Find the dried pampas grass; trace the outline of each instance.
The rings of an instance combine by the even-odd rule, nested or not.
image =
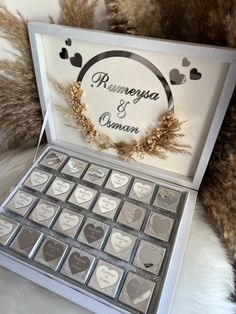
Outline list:
[[[221,45],[222,46],[229,45],[235,48],[235,33],[236,35],[234,8],[234,0],[219,1],[211,0],[206,1],[202,0],[184,0],[180,1],[174,0],[150,0],[144,1],[138,0],[106,0],[107,6],[109,11],[108,20],[111,30],[119,32],[130,33],[137,35],[154,37],[200,43]]]
[[[1,71],[0,76],[0,123],[0,151],[4,151],[8,148],[12,148],[23,145],[32,145],[36,143],[42,121],[38,97],[37,87],[35,81],[34,75],[26,21],[22,15],[18,12],[18,18],[11,13],[4,7],[0,7],[0,28],[2,37],[7,39],[17,51],[15,55],[15,61],[4,60],[0,60],[0,67]]]
[[[5,6],[0,6],[0,27],[1,37],[6,38],[16,51],[14,54],[15,61],[5,60],[0,60],[0,152],[15,148],[19,146],[31,146],[36,144],[38,139],[42,123],[42,119],[32,61],[30,46],[28,37],[27,22],[19,12],[17,16],[13,15]],[[97,1],[79,0],[59,0],[61,11],[59,23],[64,25],[91,28],[93,24],[94,12]]]

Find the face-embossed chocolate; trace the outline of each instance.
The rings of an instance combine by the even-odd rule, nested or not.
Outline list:
[[[85,282],[88,276],[92,266],[96,258],[92,255],[79,249],[73,248],[72,248],[68,256],[65,261],[61,270],[61,273],[68,277],[72,278],[72,279],[77,281],[83,283]]]

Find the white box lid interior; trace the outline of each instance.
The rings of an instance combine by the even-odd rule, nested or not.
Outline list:
[[[35,23],[29,23],[29,31],[33,58],[43,115],[48,109],[49,115],[46,129],[48,142],[92,155],[100,155],[101,159],[114,162],[127,168],[134,169],[194,189],[198,189],[203,176],[226,110],[236,82],[236,50],[226,49],[144,38],[71,28],[54,25]],[[190,145],[189,154],[168,153],[166,159],[161,159],[147,155],[142,159],[135,157],[135,161],[127,162],[119,159],[116,149],[111,149],[101,152],[94,144],[89,144],[80,129],[74,127],[69,113],[69,105],[65,100],[55,89],[50,80],[50,76],[65,86],[80,81],[84,94],[82,99],[87,105],[86,116],[90,118],[98,131],[110,137],[115,142],[123,141],[129,143],[135,140],[140,141],[153,127],[158,126],[158,122],[165,112],[174,108],[174,114],[180,121],[184,121],[181,131],[184,135],[178,142],[182,144]]]

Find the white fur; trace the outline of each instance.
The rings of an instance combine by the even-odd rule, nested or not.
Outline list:
[[[191,228],[190,234],[182,268],[178,282],[176,292],[173,303],[171,314],[236,314],[236,305],[227,300],[233,291],[233,271],[223,247],[212,228],[208,225],[203,217],[202,205],[198,204]],[[0,268],[0,313],[9,314],[54,313],[61,314],[88,313],[87,311],[80,309],[75,305],[57,296],[14,274]],[[3,154],[0,158],[0,199],[8,192],[10,187],[16,183],[24,169],[29,166],[33,159],[35,151],[33,148],[24,152],[17,150]]]

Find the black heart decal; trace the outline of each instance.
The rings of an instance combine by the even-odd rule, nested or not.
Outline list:
[[[170,80],[172,85],[180,85],[184,83],[185,83],[186,79],[186,76],[184,74],[180,74],[179,70],[177,69],[172,69],[170,72]]]
[[[86,256],[82,256],[77,252],[75,252],[71,254],[68,261],[69,266],[72,274],[75,274],[84,271],[88,269],[90,265],[90,261],[88,257]]]
[[[25,249],[29,247],[33,247],[33,246],[36,242],[38,239],[39,235],[37,231],[32,229],[25,229],[20,233],[18,237],[18,241],[20,249],[24,250]]]
[[[71,64],[76,67],[81,67],[82,65],[82,55],[81,57],[80,53],[75,53],[73,58],[72,56],[70,59]]]
[[[182,64],[184,67],[188,67],[191,63],[187,58],[183,58],[182,63]]]
[[[196,68],[192,68],[194,69],[191,69],[190,74],[190,79],[193,80],[197,80],[201,79],[202,75]]]
[[[72,42],[71,39],[68,38],[65,42],[65,43],[67,46],[71,46]]]
[[[96,227],[92,224],[87,224],[84,229],[84,233],[85,237],[89,244],[96,241],[103,237],[104,233],[104,232],[103,228],[99,226],[97,227]]]
[[[43,253],[46,261],[48,262],[58,258],[62,256],[63,252],[63,246],[59,243],[55,241],[51,240],[47,240],[43,247]]]
[[[138,298],[140,298],[140,301],[142,301],[142,295],[143,297],[144,295],[143,300],[145,300],[145,298],[144,294],[150,290],[149,285],[148,286],[147,282],[138,280],[139,279],[131,279],[127,284],[127,293],[131,300],[133,301]]]
[[[66,48],[62,48],[61,52],[59,54],[60,58],[63,59],[68,59],[69,57],[68,52]]]

